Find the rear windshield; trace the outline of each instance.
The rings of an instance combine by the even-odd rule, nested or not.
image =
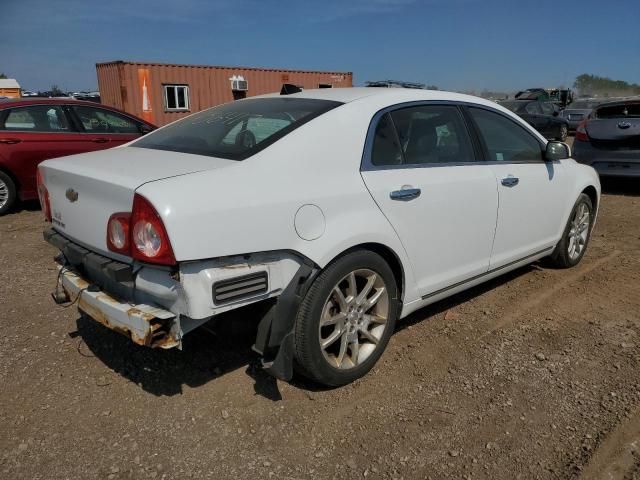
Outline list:
[[[130,146],[195,154],[234,160],[243,160],[255,154],[310,120],[340,105],[340,102],[312,99],[277,97],[242,100],[221,105],[195,114],[175,122],[162,129],[152,132]]]
[[[582,101],[576,101],[572,103],[571,103],[569,107],[566,108],[568,109],[591,109],[595,108],[598,104],[598,102]]]
[[[596,109],[596,117],[600,119],[634,117],[640,117],[640,103],[627,103],[629,104],[608,105],[604,105]]]

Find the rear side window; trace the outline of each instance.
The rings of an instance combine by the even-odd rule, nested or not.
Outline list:
[[[35,105],[37,106],[20,107],[11,109],[8,114],[2,126],[2,130],[19,131],[44,132],[65,132],[69,131],[69,127],[66,116],[63,110],[60,106],[48,105]]]
[[[140,124],[124,116],[108,110],[93,107],[81,106],[72,106],[73,109],[80,121],[85,132],[90,133],[100,133],[107,134],[111,133],[122,134],[129,134],[140,133]]]
[[[541,114],[543,113],[539,104],[537,103],[530,103],[526,105],[526,112],[530,114],[537,115]]]
[[[130,146],[136,147],[196,154],[235,160],[243,160],[255,154],[310,120],[340,105],[340,102],[312,99],[277,97],[242,100],[221,105],[186,117],[147,135]]]
[[[372,152],[372,164],[378,166],[401,165],[403,162],[403,157],[400,145],[389,113],[385,113],[380,119],[376,127],[373,143]]]
[[[499,114],[481,108],[470,107],[469,111],[476,123],[488,151],[490,161],[499,161],[510,162],[543,160],[541,145],[535,137],[514,122]]]
[[[397,110],[391,113],[392,118],[397,130],[404,156],[404,163],[409,165],[426,164],[451,163],[474,162],[475,158],[465,124],[457,107],[448,105],[427,105]]]

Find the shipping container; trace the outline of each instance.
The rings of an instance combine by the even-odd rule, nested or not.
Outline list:
[[[164,64],[156,63],[116,61],[96,64],[98,82],[102,103],[125,111],[160,126],[169,123],[189,114],[220,104],[241,98],[279,91],[284,83],[293,84],[305,89],[350,87],[354,84],[352,72],[330,72],[240,67]]]

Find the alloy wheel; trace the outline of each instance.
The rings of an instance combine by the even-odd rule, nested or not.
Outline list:
[[[580,203],[576,209],[569,231],[568,254],[571,260],[577,259],[583,252],[586,246],[589,232],[590,222],[590,212],[588,206],[584,203]]]
[[[9,198],[9,189],[6,183],[1,179],[0,180],[0,208],[4,207],[7,202],[8,202]]]
[[[319,342],[324,357],[331,366],[340,369],[351,369],[363,363],[375,351],[383,336],[389,315],[389,293],[382,276],[369,269],[358,269],[348,274],[335,285],[322,308],[319,325]]]

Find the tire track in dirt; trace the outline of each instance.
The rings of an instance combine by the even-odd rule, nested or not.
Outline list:
[[[579,478],[583,480],[618,480],[629,477],[640,465],[640,410],[636,410],[622,423],[606,436],[604,440],[595,451]]]
[[[569,271],[567,275],[563,275],[557,282],[549,284],[545,284],[545,289],[540,292],[533,292],[529,300],[519,303],[517,308],[507,315],[501,317],[494,320],[487,331],[480,337],[482,338],[509,324],[513,323],[525,313],[544,303],[552,297],[562,292],[562,290],[571,285],[577,280],[604,265],[610,262],[623,252],[619,250],[614,250],[610,254],[584,266],[580,266],[574,271]]]

